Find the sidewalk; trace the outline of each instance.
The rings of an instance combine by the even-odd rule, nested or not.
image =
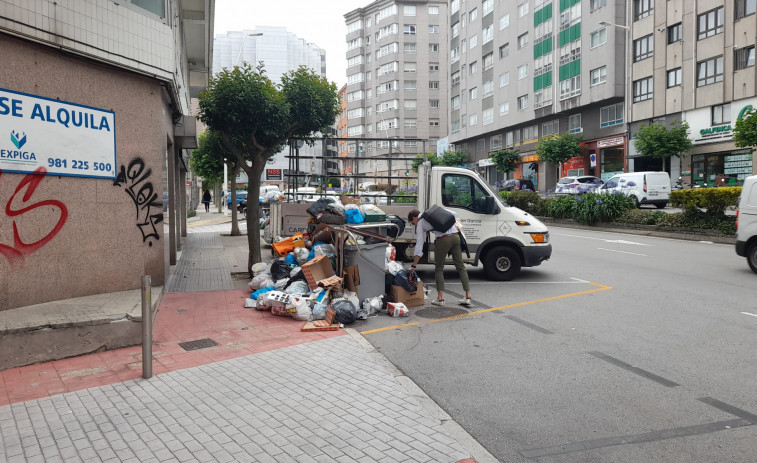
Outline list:
[[[403,375],[354,330],[308,333],[300,332],[301,322],[243,308],[248,278],[231,277],[247,267],[247,236],[229,237],[229,217],[203,211],[188,221],[190,229],[180,257],[165,288],[154,331],[153,378],[142,380],[141,346],[126,348],[7,370],[0,381],[0,461],[16,462],[93,461],[124,462],[309,461],[417,461],[422,462],[497,461],[409,379]],[[203,341],[211,346],[187,351],[179,343]]]

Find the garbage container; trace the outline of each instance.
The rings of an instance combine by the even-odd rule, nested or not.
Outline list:
[[[358,265],[360,277],[360,284],[358,287],[358,296],[361,302],[365,299],[380,296],[385,294],[384,264],[387,243],[381,242],[382,243],[355,245],[346,244],[344,248],[344,264],[345,268],[352,265]],[[359,254],[357,246],[359,246],[360,252]]]

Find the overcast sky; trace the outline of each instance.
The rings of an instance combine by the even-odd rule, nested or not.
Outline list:
[[[297,36],[326,50],[326,68],[328,81],[334,81],[339,89],[346,81],[346,27],[344,16],[347,12],[370,4],[372,0],[329,0],[325,1],[309,0],[216,0],[214,33],[219,34],[247,29],[253,29],[257,26],[275,26],[284,27]]]

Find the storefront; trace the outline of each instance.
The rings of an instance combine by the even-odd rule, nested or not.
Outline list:
[[[689,123],[693,146],[689,156],[682,158],[682,176],[684,183],[694,186],[741,186],[746,177],[754,174],[753,148],[737,148],[733,141],[733,126],[746,110],[757,105],[757,99],[751,98],[720,105],[684,112],[683,117]]]
[[[586,160],[583,156],[571,158],[563,163],[563,169],[560,177],[571,176],[577,176],[590,175],[586,169]]]
[[[566,174],[564,175],[595,175],[606,181],[614,175],[625,172],[625,136],[621,135],[597,140],[584,141],[583,146],[585,150],[586,156],[579,158],[571,158],[570,162],[571,168],[577,171],[582,168],[584,173]],[[566,169],[562,172],[565,173]]]

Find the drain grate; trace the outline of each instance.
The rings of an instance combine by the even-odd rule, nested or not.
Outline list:
[[[434,319],[440,319],[469,314],[466,310],[461,308],[445,307],[432,307],[428,308],[424,308],[417,311],[413,314],[421,318]]]
[[[184,350],[189,351],[202,349],[216,346],[219,344],[213,340],[209,338],[202,339],[180,343],[179,344]]]

